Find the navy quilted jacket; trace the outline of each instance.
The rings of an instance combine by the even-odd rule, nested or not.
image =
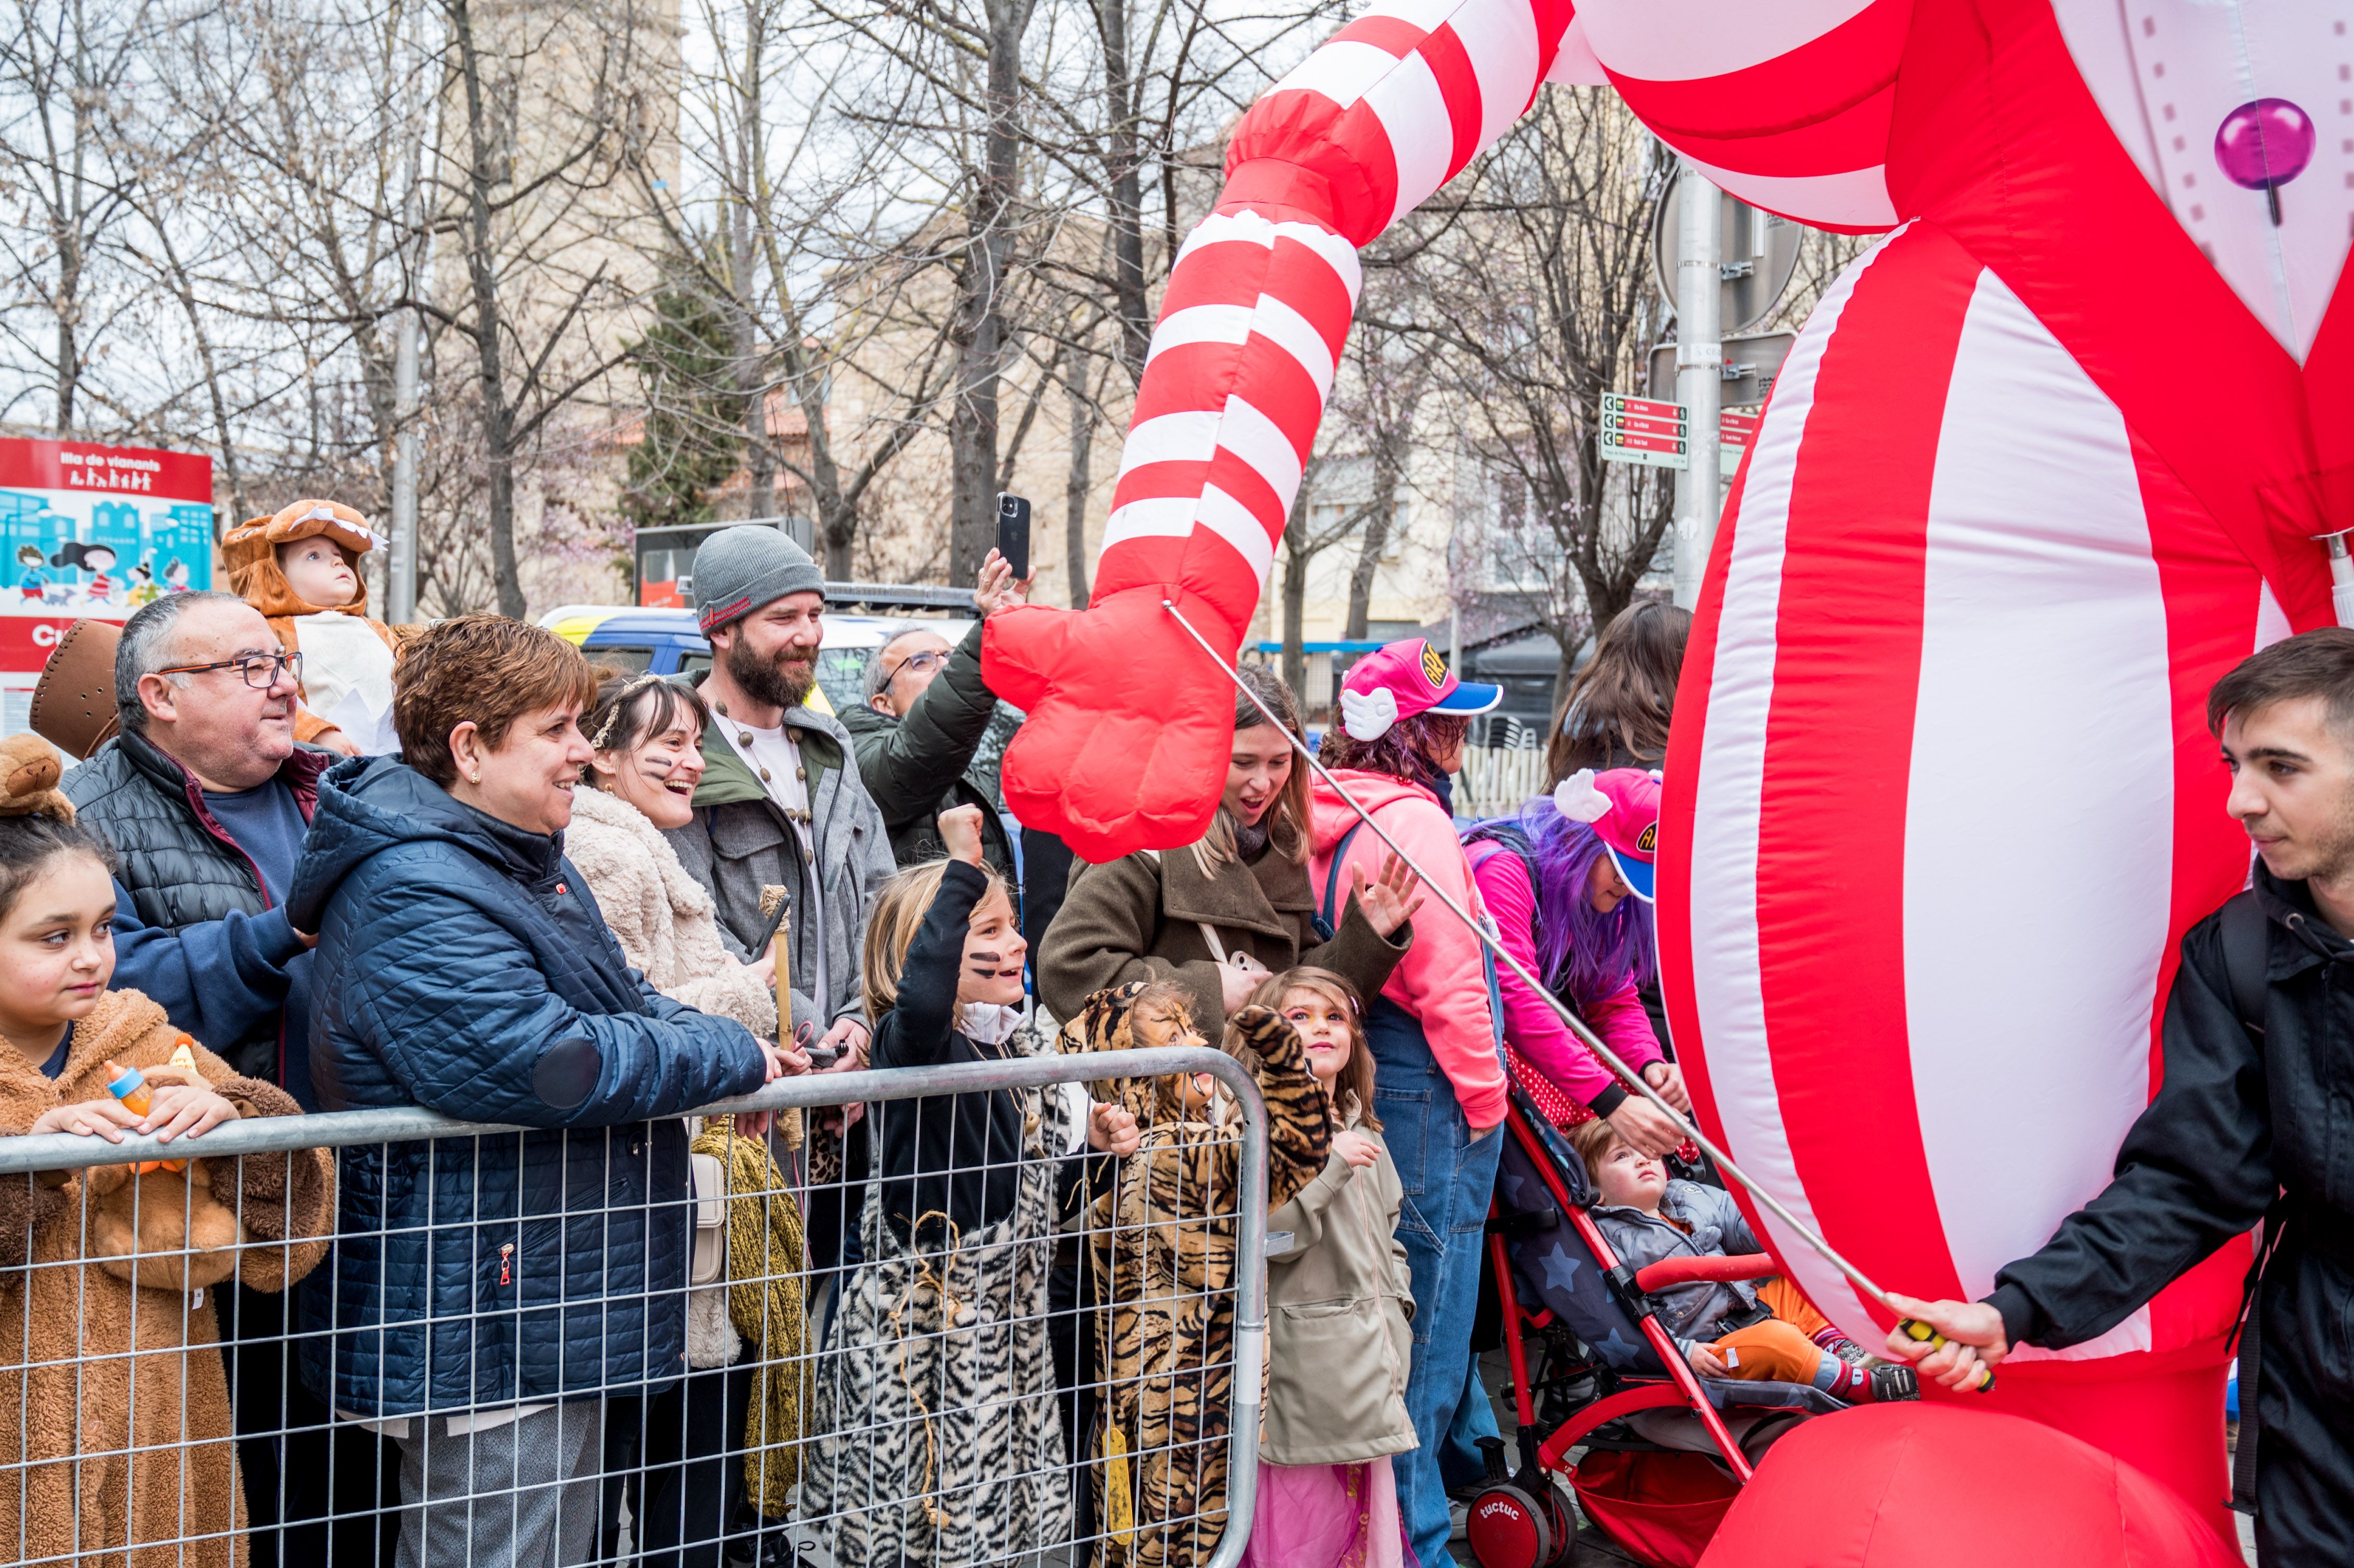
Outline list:
[[[676,1113],[760,1086],[765,1060],[744,1027],[663,999],[631,969],[557,837],[527,833],[472,809],[397,759],[351,758],[328,772],[288,906],[298,927],[319,931],[311,1030],[313,1073],[325,1109],[421,1105],[456,1118],[546,1129],[511,1136],[354,1147],[341,1158],[338,1242],[302,1294],[304,1382],[341,1412],[371,1417],[596,1394],[668,1382],[682,1372],[689,1181],[684,1129]]]

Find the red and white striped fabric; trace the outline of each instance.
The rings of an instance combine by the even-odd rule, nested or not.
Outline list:
[[[1897,220],[1885,169],[1898,72],[1915,9],[1914,0],[1781,0],[1767,5],[1746,0],[1582,0],[1564,60],[1590,60],[1639,117],[1718,185],[1760,207],[1821,227],[1861,233],[1886,229]],[[1554,75],[1597,79],[1571,62]]]

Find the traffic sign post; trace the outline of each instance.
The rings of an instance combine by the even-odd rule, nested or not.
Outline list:
[[[1686,470],[1690,462],[1686,410],[1681,403],[1606,393],[1601,398],[1599,453],[1603,460],[1679,470]]]

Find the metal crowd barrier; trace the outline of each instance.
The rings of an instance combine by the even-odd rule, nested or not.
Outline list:
[[[737,1359],[673,1381],[658,1367],[533,1408],[504,1400],[346,1411],[315,1398],[302,1369],[334,1365],[334,1347],[397,1328],[425,1332],[437,1357],[470,1357],[508,1328],[518,1360],[544,1348],[550,1326],[578,1326],[568,1266],[532,1306],[482,1307],[486,1272],[515,1269],[475,1237],[560,1219],[567,1266],[585,1227],[680,1226],[691,1277],[697,1219],[708,1245],[713,1194],[705,1188],[624,1206],[534,1210],[486,1189],[523,1139],[558,1139],[566,1157],[642,1158],[646,1125],[554,1130],[460,1122],[418,1107],[241,1119],[193,1139],[0,1137],[0,1562],[186,1568],[310,1564],[449,1568],[585,1563],[837,1568],[869,1563],[990,1561],[1114,1568],[1235,1568],[1253,1517],[1266,1331],[1267,1113],[1251,1075],[1220,1050],[1168,1048],[801,1076],[693,1114],[802,1111],[807,1133],[745,1140],[770,1153],[805,1242],[782,1267],[758,1266],[776,1201],[738,1184],[723,1205],[724,1308],[685,1280],[652,1281],[629,1305],[734,1329]],[[1055,1239],[999,1260],[960,1239],[928,1250],[921,1221],[904,1300],[861,1294],[858,1205],[869,1175],[857,1130],[821,1131],[820,1118],[862,1105],[869,1139],[896,1118],[949,1115],[942,1096],[1038,1088],[1044,1106],[1080,1081],[1204,1073],[1222,1081],[1238,1102],[1235,1183],[1187,1223],[1230,1222],[1235,1252],[1229,1290],[1164,1293],[1155,1310],[1210,1319],[1231,1297],[1231,1348],[1156,1378],[1171,1401],[1225,1416],[1225,1489],[1182,1515],[1156,1515],[1142,1477],[1203,1464],[1206,1445],[1071,1428],[1078,1413],[1108,1406],[1119,1379],[1086,1350],[1109,1320],[1089,1254],[1170,1245],[1169,1226],[1102,1228],[1091,1199]],[[334,1287],[334,1252],[288,1291],[261,1291],[302,1255],[287,1234],[299,1151],[338,1150],[333,1246],[442,1246],[472,1273],[472,1310],[429,1318],[392,1287],[356,1307]],[[1055,1494],[1057,1482],[1012,1455],[956,1452],[955,1436],[1004,1421],[1005,1388],[960,1384],[998,1346],[1035,1345],[1046,1336],[1067,1525],[1008,1557],[986,1551],[999,1510]],[[402,1229],[375,1225],[344,1181],[421,1141],[429,1170],[471,1161],[474,1211]],[[958,1295],[989,1270],[1055,1269],[1046,1323]],[[823,1395],[856,1390],[858,1367],[882,1380],[858,1408],[827,1407]],[[896,1332],[845,1344],[837,1330],[858,1311]],[[718,1166],[766,1168],[713,1128]],[[802,1431],[770,1442],[771,1420],[797,1402]],[[227,1188],[235,1242],[207,1245]],[[1012,1161],[963,1161],[954,1175],[977,1184]],[[920,1418],[890,1423],[895,1373]],[[774,1325],[794,1311],[805,1320],[797,1346]],[[220,1173],[231,1156],[290,1156]],[[164,1160],[207,1162],[184,1173],[144,1170]]]

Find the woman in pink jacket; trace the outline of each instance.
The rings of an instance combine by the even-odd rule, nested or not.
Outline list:
[[[1507,1097],[1482,948],[1475,933],[1427,897],[1411,945],[1367,1011],[1363,1025],[1375,1065],[1374,1105],[1404,1189],[1397,1234],[1410,1263],[1416,1308],[1405,1402],[1420,1445],[1394,1464],[1403,1522],[1422,1568],[1446,1568],[1450,1515],[1438,1462],[1443,1438],[1468,1387],[1484,1221],[1496,1172]],[[1460,758],[1469,715],[1495,706],[1500,688],[1459,683],[1434,649],[1419,639],[1382,648],[1350,670],[1341,697],[1341,722],[1325,732],[1320,756],[1336,781],[1422,869],[1429,888],[1478,916],[1481,899],[1445,800]],[[1387,851],[1347,800],[1320,778],[1314,792],[1312,877],[1329,921],[1341,904],[1353,865],[1372,883]]]
[[[1463,833],[1478,888],[1503,947],[1578,1015],[1616,1054],[1680,1110],[1689,1107],[1679,1070],[1667,1060],[1637,991],[1656,970],[1650,906],[1660,785],[1649,773],[1634,768],[1602,771],[1582,770],[1561,782],[1553,795],[1529,800],[1517,816],[1479,823]],[[1541,1108],[1558,1125],[1568,1126],[1599,1116],[1641,1154],[1662,1157],[1680,1142],[1671,1121],[1617,1078],[1571,1032],[1540,993],[1506,966],[1499,966],[1505,1039]]]

